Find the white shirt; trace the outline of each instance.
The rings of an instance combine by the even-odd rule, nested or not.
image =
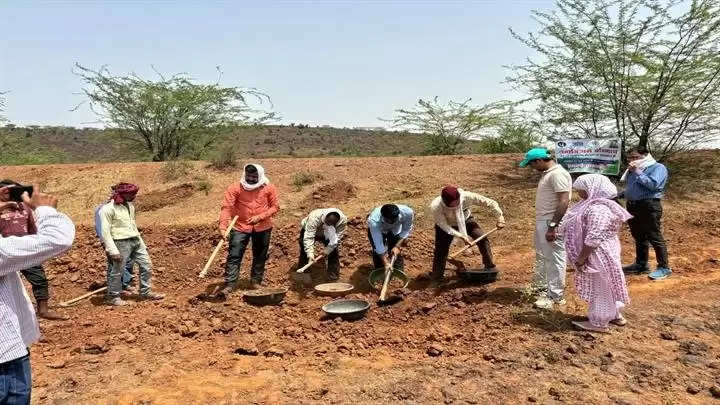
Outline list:
[[[39,265],[45,261],[61,254],[70,249],[75,235],[75,226],[66,215],[59,213],[52,207],[42,206],[35,210],[37,234],[20,237],[0,238],[0,363],[11,361],[27,355],[27,347],[39,339],[40,333],[34,309],[19,276],[20,271]]]
[[[553,219],[555,211],[559,204],[559,200],[558,193],[562,192],[566,192],[570,193],[570,199],[572,196],[572,179],[570,174],[559,164],[555,164],[554,166],[543,173],[538,185],[535,204],[537,221],[547,221]]]
[[[437,226],[447,233],[454,236],[461,237],[463,235],[452,227],[458,226],[456,214],[455,215],[456,208],[450,208],[444,205],[441,197],[436,197],[431,203],[429,208]],[[470,206],[483,205],[490,209],[498,220],[504,221],[503,213],[496,201],[476,193],[465,191],[460,192],[461,200],[461,204],[464,209],[463,215],[466,220],[471,216]]]

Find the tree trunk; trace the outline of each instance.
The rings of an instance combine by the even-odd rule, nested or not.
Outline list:
[[[643,149],[647,149],[648,147],[648,135],[644,133],[640,135],[639,140],[638,147]]]

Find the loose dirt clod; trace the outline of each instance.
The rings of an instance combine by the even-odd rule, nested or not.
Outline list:
[[[686,389],[687,392],[692,395],[695,395],[701,392],[701,386],[697,383],[694,382],[689,384]]]
[[[242,355],[253,356],[257,356],[259,353],[258,349],[255,346],[247,344],[244,344],[244,345],[237,347],[234,351],[235,354]]]
[[[436,344],[432,344],[434,345],[429,346],[426,352],[429,356],[434,357],[440,356],[444,352],[444,348],[441,346]]]

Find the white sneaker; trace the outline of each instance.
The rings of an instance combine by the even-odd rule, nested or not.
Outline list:
[[[544,296],[537,299],[534,304],[535,307],[541,309],[551,309],[553,306],[554,301],[548,297]]]
[[[554,300],[546,296],[543,296],[538,299],[534,304],[535,307],[541,309],[552,309],[554,305],[558,305],[561,306],[566,304],[566,299]]]

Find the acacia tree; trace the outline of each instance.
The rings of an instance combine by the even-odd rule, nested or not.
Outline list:
[[[624,143],[631,142],[651,149],[661,158],[676,152],[702,145],[720,136],[720,53],[720,0],[693,0],[689,2],[676,0],[557,0],[557,11],[550,13],[533,11],[533,16],[541,27],[540,31],[523,36],[511,30],[512,35],[539,54],[537,59],[528,59],[525,64],[512,66],[513,73],[507,80],[517,88],[528,92],[531,100],[539,102],[538,113],[552,126],[551,137],[596,137],[619,136]]]
[[[251,100],[257,104],[270,103],[269,96],[255,88],[223,87],[219,83],[197,84],[185,74],[177,74],[167,78],[158,72],[158,80],[144,79],[134,74],[126,76],[113,76],[105,66],[96,71],[76,63],[75,73],[87,84],[83,91],[92,110],[107,126],[119,129],[120,134],[136,141],[150,152],[154,162],[177,158],[189,154],[200,155],[215,142],[221,131],[238,125],[261,124],[276,118],[275,113],[262,110],[251,105]]]
[[[424,134],[426,142],[426,152],[432,154],[458,154],[464,152],[468,140],[487,136],[489,129],[501,124],[504,111],[509,104],[501,102],[480,106],[473,106],[470,99],[463,102],[450,101],[446,104],[440,103],[437,96],[431,100],[420,99],[414,107],[409,109],[396,109],[394,118],[387,120],[394,127]]]

